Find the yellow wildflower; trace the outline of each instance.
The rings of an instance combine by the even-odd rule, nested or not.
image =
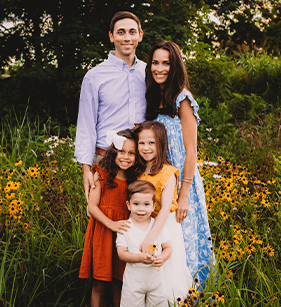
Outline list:
[[[274,256],[274,254],[275,250],[269,245],[266,245],[268,246],[263,248],[263,252],[270,256]]]
[[[15,165],[16,166],[21,166],[23,162],[21,159],[20,161],[16,162]]]
[[[220,302],[224,303],[225,302],[224,295],[219,291],[218,290],[215,294],[216,298],[217,296],[218,302]]]
[[[153,244],[152,243],[149,247],[149,250],[153,251],[153,253],[155,253],[157,249],[157,245]]]

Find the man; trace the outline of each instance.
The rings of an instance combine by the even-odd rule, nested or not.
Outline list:
[[[122,11],[115,14],[111,21],[109,36],[110,40],[115,46],[115,51],[111,51],[107,60],[87,72],[84,78],[81,90],[77,126],[75,152],[75,156],[82,165],[85,193],[87,201],[90,187],[94,187],[93,175],[91,172],[91,166],[95,160],[97,163],[109,145],[105,142],[107,131],[114,130],[117,132],[124,129],[133,127],[135,123],[143,122],[145,119],[145,110],[146,106],[145,93],[145,63],[139,60],[135,55],[136,50],[138,43],[142,41],[143,33],[139,19],[132,12]]]

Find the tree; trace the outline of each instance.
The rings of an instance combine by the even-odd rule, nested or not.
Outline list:
[[[276,19],[280,18],[276,10],[278,6],[278,1],[276,0],[267,1],[261,0],[206,0],[206,4],[208,4],[212,10],[214,10],[220,21],[217,25],[213,22],[213,35],[205,40],[210,43],[210,40],[215,40],[219,42],[221,47],[231,53],[244,48],[252,50],[262,47],[267,47],[267,43],[271,35],[270,24],[272,31],[276,27],[280,27]],[[281,42],[277,42],[278,47]]]
[[[24,109],[28,100],[31,113],[37,114],[54,115],[61,122],[76,123],[80,87],[83,76],[87,70],[104,60],[112,46],[108,38],[109,24],[112,17],[117,11],[124,10],[132,11],[140,18],[144,32],[144,39],[138,49],[138,57],[144,60],[151,45],[163,39],[170,39],[179,44],[182,49],[187,50],[188,44],[195,40],[203,28],[204,0],[149,0],[145,2],[139,0],[131,1],[122,0],[110,2],[103,0],[74,0],[70,2],[66,0],[33,1],[13,0],[0,0],[0,22],[5,20],[14,22],[14,26],[8,30],[2,26],[0,34],[1,51],[0,60],[1,67],[8,65],[11,56],[21,60],[23,64],[20,69],[11,74],[10,78],[0,80],[2,90],[0,95],[2,111],[13,105],[18,110]]]

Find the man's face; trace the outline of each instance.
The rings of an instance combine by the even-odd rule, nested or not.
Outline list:
[[[135,56],[135,51],[138,45],[138,43],[142,41],[143,34],[142,30],[140,33],[139,31],[137,22],[130,18],[126,18],[117,21],[114,26],[113,33],[109,32],[110,41],[115,45],[116,52],[115,56],[120,58],[124,60],[131,56]]]

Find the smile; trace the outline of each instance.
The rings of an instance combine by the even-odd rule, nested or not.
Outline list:
[[[130,164],[132,162],[130,161],[120,161],[121,164],[126,165]]]

